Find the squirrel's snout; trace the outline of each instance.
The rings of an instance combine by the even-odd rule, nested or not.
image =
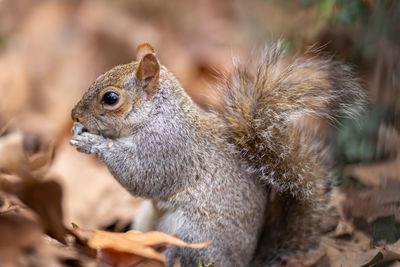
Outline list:
[[[79,122],[78,113],[75,108],[73,109],[72,109],[71,113],[71,117],[73,121],[78,122]]]

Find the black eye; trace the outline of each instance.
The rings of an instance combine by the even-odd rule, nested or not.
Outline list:
[[[111,91],[109,92],[108,92],[104,94],[102,99],[105,104],[109,105],[113,105],[117,103],[119,99],[119,95],[115,92]]]

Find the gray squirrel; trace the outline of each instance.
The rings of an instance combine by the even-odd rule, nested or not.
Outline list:
[[[152,200],[164,213],[158,225],[159,230],[172,234],[187,242],[200,242],[211,240],[211,245],[201,249],[170,247],[165,252],[168,266],[172,266],[178,257],[182,266],[196,266],[200,260],[206,263],[215,262],[216,266],[268,266],[277,264],[288,255],[310,249],[318,243],[319,236],[318,227],[324,215],[328,197],[325,186],[329,172],[324,155],[324,148],[312,132],[302,131],[302,121],[307,115],[330,119],[338,115],[352,116],[361,110],[365,102],[365,96],[349,68],[330,59],[299,57],[289,60],[285,57],[279,44],[271,46],[263,52],[253,74],[238,66],[231,80],[226,80],[219,90],[223,103],[222,110],[204,110],[194,103],[170,71],[159,63],[154,50],[148,43],[138,46],[135,60],[128,64],[117,66],[97,78],[71,112],[75,122],[70,143],[81,152],[98,156],[106,165],[117,181],[133,195]]]

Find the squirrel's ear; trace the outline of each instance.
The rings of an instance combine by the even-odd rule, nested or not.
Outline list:
[[[157,88],[158,84],[159,75],[160,69],[160,65],[156,57],[153,53],[147,53],[141,57],[140,63],[136,73],[136,78],[147,92],[149,95],[153,95],[153,94]]]
[[[152,46],[148,43],[143,43],[138,46],[135,57],[135,61],[141,61],[143,57],[147,54],[151,54],[149,53],[155,54],[155,51]]]

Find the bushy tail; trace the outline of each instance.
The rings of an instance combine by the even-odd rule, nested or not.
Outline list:
[[[284,57],[279,44],[264,51],[253,75],[241,68],[237,68],[232,81],[227,82],[223,88],[224,110],[220,113],[227,126],[226,132],[230,141],[247,160],[252,171],[268,184],[269,200],[265,211],[266,221],[254,259],[254,265],[262,265],[296,252],[307,250],[317,243],[320,235],[318,227],[326,214],[325,208],[328,198],[324,185],[329,172],[326,163],[323,147],[313,131],[304,131],[301,123],[305,118],[314,117],[326,118],[332,121],[338,116],[356,116],[362,109],[366,101],[365,95],[348,67],[328,59],[299,57],[290,59]]]
[[[366,97],[348,66],[326,59],[298,57],[290,61],[282,55],[281,44],[265,49],[253,76],[241,68],[237,67],[232,81],[228,82],[223,90],[224,104],[223,118],[226,122],[232,143],[238,146],[240,151],[249,161],[259,176],[280,192],[289,192],[294,198],[308,198],[312,195],[318,194],[323,178],[327,174],[321,166],[321,154],[315,153],[316,140],[300,131],[298,127],[300,121],[309,115],[333,120],[337,116],[355,116],[364,106]]]

